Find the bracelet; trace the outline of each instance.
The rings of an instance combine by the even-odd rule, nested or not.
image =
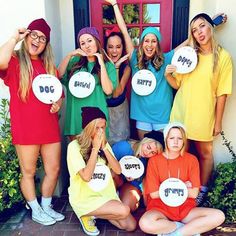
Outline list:
[[[112,5],[113,7],[118,4],[116,3]]]

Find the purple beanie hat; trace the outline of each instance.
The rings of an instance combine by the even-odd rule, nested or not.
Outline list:
[[[77,37],[77,41],[79,42],[79,38],[84,34],[89,34],[96,38],[100,43],[100,38],[98,30],[94,27],[84,27],[86,28],[82,28],[79,32]]]

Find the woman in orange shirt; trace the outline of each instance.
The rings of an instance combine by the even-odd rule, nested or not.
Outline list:
[[[164,130],[164,136],[166,149],[163,153],[152,157],[149,161],[146,174],[145,193],[147,196],[147,210],[141,218],[139,222],[140,227],[145,233],[154,234],[162,234],[172,236],[198,235],[201,233],[206,232],[218,226],[224,222],[225,217],[223,212],[217,209],[206,208],[200,207],[196,207],[196,203],[195,199],[198,195],[200,184],[199,164],[196,157],[189,153],[185,152],[186,142],[186,137],[185,130],[182,124],[176,122],[167,125]],[[168,179],[173,181],[173,177],[183,188],[183,195],[186,195],[186,200],[180,199],[179,195],[173,192],[177,189],[180,190],[181,188],[173,187],[173,183],[166,188],[164,188],[164,181]],[[177,198],[180,200],[179,204],[174,205]],[[170,198],[166,199],[169,194]]]

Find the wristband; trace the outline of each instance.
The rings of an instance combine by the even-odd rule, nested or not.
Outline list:
[[[113,7],[118,4],[116,3],[112,5]]]

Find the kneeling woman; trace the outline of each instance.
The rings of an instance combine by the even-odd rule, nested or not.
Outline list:
[[[147,210],[141,218],[139,224],[141,229],[145,232],[151,234],[162,234],[170,236],[181,236],[198,235],[201,233],[206,232],[220,225],[225,220],[224,213],[217,209],[206,208],[202,207],[196,207],[196,203],[195,199],[198,195],[200,184],[199,164],[196,157],[188,153],[184,152],[186,144],[186,137],[184,127],[179,123],[171,123],[164,128],[164,135],[166,150],[161,154],[153,157],[149,159],[146,176],[145,189],[147,196]],[[187,199],[182,204],[174,205],[171,203],[178,197],[171,195],[172,200],[168,202],[163,197],[161,184],[168,178],[173,178],[181,180],[183,185],[185,184],[188,190]]]
[[[97,192],[92,185],[93,175],[99,163],[108,167],[117,174],[121,174],[121,168],[118,162],[114,156],[110,146],[106,140],[105,130],[106,128],[106,118],[104,113],[97,107],[82,107],[82,124],[83,130],[81,134],[77,136],[76,140],[72,141],[68,146],[67,158],[70,177],[69,198],[70,203],[81,223],[85,232],[89,235],[98,235],[99,231],[94,224],[94,217],[99,218],[106,219],[119,228],[124,230],[131,231],[136,228],[136,220],[131,216],[129,207],[122,203],[116,193],[116,191],[112,177],[109,174],[109,179],[104,187]]]

